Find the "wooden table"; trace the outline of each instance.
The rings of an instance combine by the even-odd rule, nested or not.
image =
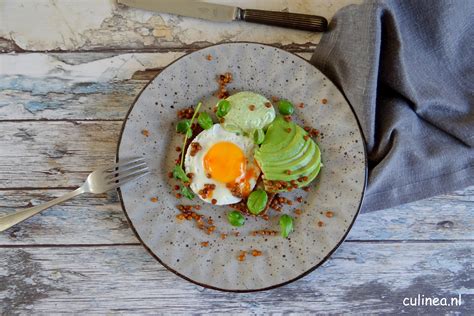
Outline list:
[[[248,294],[223,293],[198,287],[179,278],[156,262],[140,245],[130,229],[114,192],[97,196],[84,196],[53,208],[0,235],[0,314],[61,313],[72,312],[98,314],[110,313],[205,312],[237,313],[262,312],[343,312],[406,313],[463,312],[469,315],[474,309],[473,253],[474,249],[474,186],[463,190],[386,210],[359,216],[347,240],[325,265],[297,282],[271,291]],[[220,24],[117,7],[112,1],[83,0],[79,1],[1,0],[0,5],[0,105],[0,214],[49,200],[78,186],[90,171],[113,161],[119,132],[126,112],[145,84],[170,62],[186,53],[216,42],[245,40],[275,44],[308,58],[321,36],[317,34],[240,23]],[[354,0],[221,1],[244,6],[320,14],[330,18],[340,8]],[[419,295],[450,298],[462,294],[462,305],[455,307],[412,307],[403,305],[403,299]]]

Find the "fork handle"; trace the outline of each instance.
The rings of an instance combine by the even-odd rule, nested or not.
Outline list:
[[[62,196],[40,205],[29,208],[19,210],[7,215],[0,218],[0,233],[23,221],[41,212],[46,209],[70,199],[76,196],[85,192],[83,188],[79,186],[79,188],[66,194]]]
[[[313,15],[294,13],[274,11],[270,11],[253,9],[239,9],[237,19],[243,20],[249,22],[283,27],[303,30],[317,32],[324,32],[327,30],[328,22],[324,17]]]

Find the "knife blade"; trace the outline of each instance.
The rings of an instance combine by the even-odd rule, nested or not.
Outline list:
[[[239,9],[236,7],[189,0],[118,0],[118,3],[128,6],[136,8],[171,14],[197,18],[219,22],[227,22],[235,20]]]
[[[198,18],[218,22],[228,22],[236,20],[241,20],[249,22],[312,31],[319,32],[323,32],[327,30],[327,21],[324,17],[313,15],[295,13],[272,11],[249,9],[242,9],[238,7],[191,0],[117,0],[118,3],[131,7],[165,13]]]

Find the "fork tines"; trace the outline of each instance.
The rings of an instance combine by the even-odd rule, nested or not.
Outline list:
[[[123,160],[118,162],[108,170],[111,173],[107,176],[108,184],[114,184],[112,183],[122,184],[130,180],[138,178],[149,173],[149,169],[144,159],[142,158],[134,158],[130,159]]]

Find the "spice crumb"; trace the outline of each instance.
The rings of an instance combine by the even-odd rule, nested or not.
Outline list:
[[[233,78],[231,73],[227,72],[227,73],[219,75],[217,79],[219,86],[219,88],[217,92],[216,91],[216,95],[220,100],[229,96],[229,92],[227,90],[227,85],[232,82]]]
[[[202,148],[202,146],[197,142],[192,142],[190,145],[191,149],[190,152],[190,156],[194,157],[198,151],[199,152]]]
[[[150,134],[148,130],[147,129],[143,129],[145,130],[141,130],[143,131],[141,132],[145,137],[149,137]]]
[[[250,111],[254,111],[255,109],[255,105],[251,104],[248,106],[248,107]]]
[[[153,197],[149,200],[154,203],[158,202],[158,198],[157,197]]]
[[[175,196],[178,200],[179,199],[183,196],[179,193],[176,193]]]
[[[298,104],[299,109],[300,108],[304,108],[304,103],[302,102]]]
[[[255,257],[260,256],[262,255],[262,251],[261,251],[254,249],[253,251],[252,249],[251,255]]]
[[[209,53],[206,57],[207,60],[210,61],[213,59],[212,55],[210,54]]]
[[[272,107],[272,104],[270,102],[266,102],[265,105],[265,107],[270,108]]]
[[[258,235],[265,236],[275,236],[279,233],[277,231],[271,230],[255,230],[257,231],[253,231],[249,234],[252,236],[256,236]]]
[[[222,240],[226,239],[227,238],[227,234],[223,233],[220,235],[220,236]]]
[[[300,215],[302,214],[302,210],[300,209],[295,209],[295,214]]]
[[[238,261],[242,261],[241,262],[245,260],[246,254],[246,252],[244,251],[240,251],[238,258],[237,256]]]
[[[326,215],[327,218],[332,218],[334,215],[335,214],[331,211],[326,211],[325,215]]]
[[[323,227],[324,226],[324,222],[322,221],[318,221],[317,225],[319,226],[317,227]]]
[[[201,242],[201,246],[204,247],[208,247],[209,246],[209,242],[207,241],[205,242]]]
[[[324,98],[321,100],[322,105],[323,104],[327,104],[328,100]]]

